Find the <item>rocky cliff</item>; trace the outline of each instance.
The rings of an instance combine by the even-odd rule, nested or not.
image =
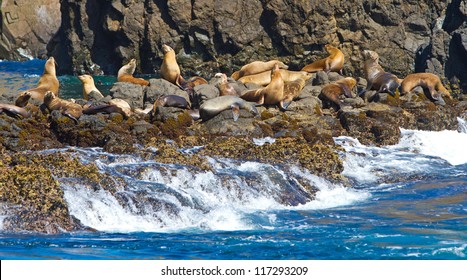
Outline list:
[[[58,30],[61,22],[60,4],[60,0],[38,0],[34,1],[26,0],[2,0],[0,4],[1,11],[0,16],[0,59],[18,60],[22,58],[29,58],[34,57],[38,58],[46,57],[46,45]]]
[[[465,21],[467,5],[465,0],[439,1],[364,0],[352,1],[235,0],[223,1],[200,0],[136,1],[62,1],[61,11],[63,16],[61,30],[49,44],[49,54],[58,58],[61,73],[88,72],[114,74],[122,64],[133,57],[139,59],[140,73],[157,74],[161,63],[161,44],[170,44],[176,51],[185,76],[196,74],[208,76],[220,71],[230,73],[237,67],[255,59],[279,58],[287,63],[295,70],[316,59],[327,55],[323,49],[323,44],[330,43],[342,49],[347,57],[345,71],[347,75],[361,75],[361,49],[373,49],[379,53],[384,67],[401,76],[414,71],[430,71],[446,77],[451,81],[461,83],[465,90],[467,86],[467,74],[465,61],[467,28]]]

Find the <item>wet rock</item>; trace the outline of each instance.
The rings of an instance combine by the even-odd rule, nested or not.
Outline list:
[[[249,111],[241,109],[239,119],[236,121],[233,120],[232,111],[230,110],[226,110],[222,112],[213,118],[209,120],[204,123],[208,132],[214,135],[245,136],[258,137],[262,137],[263,134],[261,130],[255,123],[256,118],[252,115]]]

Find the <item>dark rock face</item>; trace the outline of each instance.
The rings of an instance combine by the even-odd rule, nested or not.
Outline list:
[[[344,69],[347,75],[361,75],[361,53],[363,49],[378,50],[384,68],[402,77],[415,70],[427,70],[463,83],[467,81],[465,68],[458,58],[465,55],[465,0],[439,1],[399,1],[377,0],[345,1],[328,1],[254,0],[209,1],[205,0],[123,1],[62,1],[61,11],[63,16],[61,29],[49,45],[49,53],[58,59],[60,73],[76,73],[83,72],[115,74],[125,60],[132,58],[138,59],[138,71],[151,74],[158,73],[162,59],[161,44],[168,44],[174,48],[184,76],[198,75],[209,77],[218,72],[230,73],[240,66],[252,61],[279,58],[289,64],[291,70],[298,70],[311,61],[327,56],[322,47],[327,43],[336,45],[343,51],[347,59]]]

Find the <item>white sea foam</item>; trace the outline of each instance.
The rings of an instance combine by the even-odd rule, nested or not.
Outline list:
[[[252,139],[254,144],[260,146],[262,146],[267,143],[270,144],[276,143],[274,142],[277,140],[271,137],[266,137],[264,138],[254,138]]]

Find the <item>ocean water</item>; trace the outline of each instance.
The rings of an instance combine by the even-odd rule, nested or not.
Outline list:
[[[208,172],[195,170],[187,166],[149,161],[134,156],[109,154],[98,148],[71,148],[83,162],[94,162],[102,172],[124,179],[130,186],[113,194],[103,190],[94,190],[72,178],[63,178],[59,180],[71,213],[85,225],[95,228],[97,232],[78,232],[48,235],[27,232],[13,233],[3,231],[0,224],[0,259],[71,259],[234,260],[314,260],[433,259],[438,260],[467,259],[467,121],[460,118],[458,131],[418,131],[401,129],[403,136],[397,145],[382,147],[371,147],[360,144],[357,138],[338,137],[334,140],[345,149],[341,154],[345,166],[344,175],[351,181],[351,187],[337,185],[295,166],[283,165],[279,166],[221,158],[208,158],[215,170]],[[0,93],[13,90],[18,91],[35,85],[42,71],[43,61],[16,63],[2,61],[0,65]],[[81,93],[80,83],[76,77],[60,77],[62,97],[78,97]],[[302,181],[319,189],[313,202],[306,202]],[[115,81],[115,77],[95,77],[104,92]],[[258,145],[270,145],[275,139],[251,139]],[[291,205],[283,203],[284,193],[295,202]],[[194,147],[183,152],[192,153],[204,147]],[[59,150],[48,150],[43,153],[55,153]]]

